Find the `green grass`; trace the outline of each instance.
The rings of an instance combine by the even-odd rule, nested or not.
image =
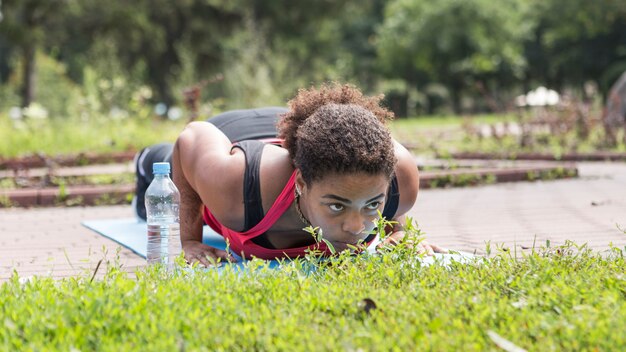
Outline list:
[[[184,126],[185,121],[169,121],[142,119],[125,119],[121,120],[101,119],[92,119],[88,121],[81,121],[77,119],[48,119],[42,120],[12,121],[6,116],[0,115],[0,157],[13,157],[36,153],[51,155],[73,154],[83,152],[106,152],[132,150],[137,150],[151,144],[167,141],[173,142]]]
[[[534,132],[528,142],[522,147],[520,137],[516,135],[506,135],[499,138],[479,136],[478,129],[482,126],[486,127],[498,124],[502,125],[507,122],[518,123],[520,118],[514,114],[492,114],[488,115],[465,116],[415,117],[395,120],[389,125],[394,137],[399,141],[408,145],[415,154],[434,157],[444,157],[456,152],[480,152],[511,157],[521,153],[544,153],[558,157],[568,152],[586,153],[598,151],[605,151],[626,152],[626,145],[620,142],[615,146],[607,146],[604,132],[602,126],[597,122],[590,128],[589,135],[585,140],[581,139],[574,130],[550,134],[546,132]]]
[[[281,270],[267,269],[262,261],[251,261],[246,272],[190,269],[174,276],[157,266],[138,272],[135,280],[113,266],[102,279],[91,280],[92,274],[57,281],[47,278],[35,278],[22,283],[17,275],[0,286],[0,350],[97,350],[108,351],[131,350],[161,351],[168,350],[224,350],[243,351],[274,350],[348,350],[353,351],[408,350],[497,350],[503,339],[521,348],[544,351],[605,350],[624,350],[626,346],[626,301],[625,248],[599,254],[569,243],[560,247],[538,249],[519,257],[501,248],[495,254],[464,264],[422,266],[411,249],[400,247],[379,256],[340,256],[320,264],[313,257],[289,263]]]
[[[118,120],[102,117],[93,118],[83,122],[79,118],[12,121],[8,116],[0,114],[0,157],[13,157],[36,153],[42,153],[47,155],[74,154],[82,152],[107,152],[128,150],[135,151],[148,145],[165,141],[174,141],[185,125],[185,121],[168,121],[146,118],[129,118]],[[409,143],[414,153],[426,156],[444,156],[456,152],[471,151],[514,155],[521,152],[538,152],[549,153],[557,156],[570,151],[589,152],[606,149],[602,144],[606,141],[599,125],[592,130],[588,139],[581,142],[573,131],[559,135],[534,135],[531,145],[521,147],[518,136],[506,136],[502,138],[482,138],[469,131],[478,126],[507,122],[515,122],[517,117],[513,114],[491,114],[471,116],[435,116],[403,118],[394,121],[389,125],[393,135],[399,142]],[[626,145],[622,144],[609,150],[626,152]]]
[[[67,176],[52,176],[45,185],[46,187],[84,185],[102,185],[131,184],[135,182],[135,174],[131,173],[120,173],[122,174],[106,175]],[[0,179],[0,189],[13,189],[27,187],[40,186],[44,185],[43,181],[39,178],[30,178],[27,183],[23,184],[18,183],[15,178],[8,178]]]
[[[396,119],[389,125],[391,132],[395,139],[410,146],[410,149],[416,154],[434,157],[441,154],[445,155],[454,152],[467,148],[474,149],[481,147],[475,143],[470,143],[464,131],[464,126],[470,124],[474,125],[489,124],[514,120],[515,116],[507,114],[498,115],[496,114],[480,115],[463,117],[459,116],[425,116]]]
[[[484,114],[482,115],[475,115],[463,117],[454,115],[430,116],[417,116],[406,118],[397,118],[392,123],[392,128],[400,130],[401,129],[406,129],[434,127],[447,127],[445,126],[459,127],[465,122],[463,121],[479,124],[487,124],[508,121],[514,121],[515,117],[513,114]]]
[[[7,116],[0,114],[0,157],[14,157],[37,153],[52,155],[74,154],[84,152],[106,152],[130,150],[138,150],[148,145],[165,141],[174,141],[179,133],[185,125],[185,121],[166,121],[154,119],[146,119],[130,118],[118,120],[102,117],[82,121],[78,118],[13,121]],[[459,127],[463,120],[454,116],[443,116],[441,117],[424,117],[395,120],[391,126],[392,131],[409,131],[409,138],[414,130],[420,131],[425,128],[451,128]],[[498,121],[504,117],[495,115],[486,115],[472,118],[472,121],[479,121],[483,123]],[[408,138],[397,138],[404,141]]]

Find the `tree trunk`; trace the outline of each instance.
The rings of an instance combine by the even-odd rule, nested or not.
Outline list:
[[[462,111],[461,102],[461,90],[456,84],[452,84],[450,92],[451,93],[451,97],[453,110],[456,115],[461,115]]]
[[[22,101],[22,107],[27,107],[34,101],[35,97],[36,72],[35,67],[36,54],[35,45],[31,43],[25,43],[23,50],[23,72],[21,97]]]

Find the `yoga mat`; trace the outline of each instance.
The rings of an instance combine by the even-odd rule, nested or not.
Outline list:
[[[146,222],[132,218],[124,218],[120,219],[88,220],[82,222],[82,225],[118,243],[131,250],[135,253],[145,258],[147,245],[147,226]],[[203,243],[223,250],[225,249],[226,245],[223,237],[215,232],[207,226],[203,226]]]
[[[82,222],[82,225],[94,231],[99,234],[112,240],[129,249],[140,256],[146,259],[147,243],[147,222],[133,218],[122,218],[120,219],[87,220]],[[223,237],[215,232],[210,227],[205,225],[203,228],[203,243],[222,250],[226,250],[226,244]],[[239,261],[234,265],[241,266],[247,261],[236,254],[230,253]],[[274,260],[269,262],[269,267],[275,267],[279,266],[279,262]]]
[[[94,231],[99,234],[112,240],[129,249],[142,257],[146,258],[147,236],[147,226],[146,222],[135,218],[122,218],[120,219],[112,219],[90,220],[83,221],[82,225]],[[422,264],[428,265],[438,262],[439,264],[446,265],[452,260],[459,262],[466,262],[475,256],[465,252],[461,252],[458,254],[436,254],[433,256],[427,256],[422,259]],[[203,243],[210,246],[223,250],[226,248],[226,244],[222,236],[213,231],[210,227],[205,225],[203,228]],[[377,239],[369,246],[368,251],[374,252],[379,239]],[[233,253],[233,255],[238,261],[237,265],[242,265],[245,261]],[[270,267],[275,267],[279,266],[278,261],[271,261]]]

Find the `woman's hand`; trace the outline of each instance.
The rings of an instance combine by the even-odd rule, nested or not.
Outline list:
[[[425,254],[431,257],[435,253],[448,253],[450,252],[446,249],[433,244],[429,244],[427,241],[423,240],[418,242],[413,238],[408,238],[406,243],[413,246],[417,250],[418,254]],[[389,245],[395,246],[403,240],[405,236],[405,231],[398,231],[393,233],[387,237],[380,243],[378,247]]]
[[[236,262],[236,259],[227,252],[204,244],[196,241],[187,241],[183,243],[183,249],[185,258],[189,264],[198,263],[206,267],[213,266],[217,264],[220,259],[227,262]]]

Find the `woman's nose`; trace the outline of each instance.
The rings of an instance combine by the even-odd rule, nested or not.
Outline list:
[[[347,232],[354,235],[358,235],[360,234],[365,230],[364,219],[362,216],[358,215],[353,215],[346,218],[343,224],[343,231]]]

